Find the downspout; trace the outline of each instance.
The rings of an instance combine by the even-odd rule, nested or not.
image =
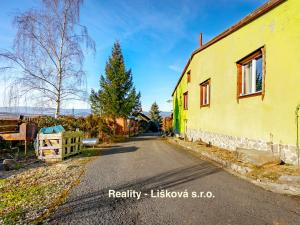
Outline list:
[[[296,140],[297,156],[298,158],[297,159],[298,167],[299,165],[299,155],[300,157],[299,150],[299,117],[300,103],[296,108],[295,115],[296,113],[296,136],[297,134]]]

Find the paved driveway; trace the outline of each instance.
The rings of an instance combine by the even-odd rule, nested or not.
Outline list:
[[[176,146],[171,145],[153,136],[142,136],[133,139],[129,142],[118,144],[111,148],[103,150],[103,154],[87,166],[87,170],[80,185],[75,188],[64,205],[61,206],[51,218],[50,223],[55,224],[105,224],[109,225],[126,224],[165,224],[176,224],[180,225],[187,224],[219,225],[234,224],[244,225],[275,224],[281,225],[290,224],[300,225],[300,200],[295,198],[269,192],[238,178],[207,162],[193,156]],[[164,197],[166,190],[170,191],[170,196]],[[118,194],[128,196],[124,198],[116,198]],[[137,199],[139,191],[142,198]],[[150,191],[154,192],[152,196]]]

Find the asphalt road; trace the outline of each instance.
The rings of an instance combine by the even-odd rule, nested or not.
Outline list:
[[[49,222],[53,224],[105,224],[110,225],[127,224],[148,224],[162,225],[174,224],[182,225],[186,224],[221,225],[245,225],[274,224],[278,225],[295,224],[300,225],[300,200],[295,198],[266,191],[226,172],[210,163],[193,156],[179,147],[167,143],[155,137],[145,136],[135,138],[128,142],[103,150],[103,154],[89,164],[86,172],[80,184],[72,192],[65,203],[52,216]],[[126,191],[128,190],[142,192],[140,200],[134,197],[116,198],[109,196],[109,191]],[[152,189],[156,195],[156,190],[161,190],[160,195],[166,190],[170,191],[175,198],[169,197],[165,198],[150,194]],[[185,193],[187,191],[188,197],[178,196]],[[196,193],[196,198],[191,196]]]

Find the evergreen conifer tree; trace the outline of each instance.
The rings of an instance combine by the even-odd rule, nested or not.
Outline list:
[[[123,56],[119,42],[115,42],[114,47],[113,45],[112,53],[108,60],[106,64],[105,72],[105,76],[101,75],[100,80],[100,89],[97,91],[93,90],[91,91],[90,100],[92,111],[94,114],[98,114],[109,118],[113,120],[114,124],[114,135],[115,133],[116,123],[116,119],[120,117],[126,118],[134,112],[140,108],[140,93],[137,93],[132,80],[132,74],[131,69],[126,70]]]
[[[149,114],[149,116],[151,120],[151,121],[155,123],[159,131],[160,127],[161,129],[162,123],[162,116],[161,118],[159,108],[156,102],[154,102],[151,107]]]

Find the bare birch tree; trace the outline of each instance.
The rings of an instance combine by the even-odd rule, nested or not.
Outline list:
[[[11,64],[4,66],[16,69],[18,73],[14,80],[16,85],[19,85],[22,94],[39,93],[39,98],[43,101],[48,101],[55,105],[55,116],[58,117],[61,112],[61,106],[63,101],[74,99],[80,99],[86,91],[83,87],[85,80],[85,74],[82,68],[84,56],[82,46],[83,45],[88,49],[95,51],[95,42],[90,38],[86,27],[79,24],[80,14],[80,10],[83,0],[42,0],[42,9],[33,9],[19,14],[15,17],[14,21],[17,31],[12,50],[0,50],[0,57],[7,60]]]

